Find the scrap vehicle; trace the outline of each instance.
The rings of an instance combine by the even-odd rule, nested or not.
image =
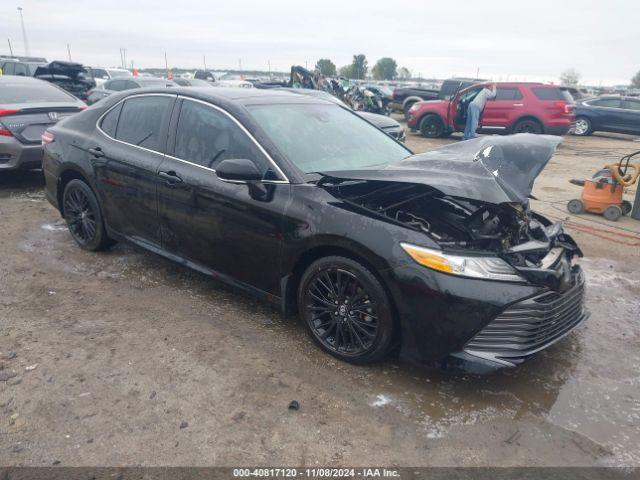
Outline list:
[[[497,97],[488,101],[480,118],[479,131],[486,133],[523,133],[563,135],[572,130],[575,124],[575,104],[569,92],[556,86],[539,83],[505,82],[497,82]],[[407,117],[407,124],[412,131],[419,131],[425,137],[434,138],[447,136],[456,131],[463,131],[466,123],[468,105],[482,89],[489,84],[475,84],[460,91],[448,100],[436,100],[417,102],[410,108]]]
[[[113,78],[124,77],[133,77],[132,73],[128,70],[123,68],[119,68],[91,67],[85,67],[89,75],[93,78],[96,83],[96,86],[101,86],[107,81]]]
[[[361,111],[354,111],[357,115],[371,123],[386,133],[393,138],[401,142],[405,142],[406,137],[404,129],[400,123],[386,115],[377,114],[360,110]],[[318,90],[286,88],[284,90],[303,95],[307,95],[334,103],[347,109],[352,110],[348,105],[338,98],[330,93]]]
[[[353,110],[362,111],[383,115],[390,115],[390,110],[384,96],[376,92],[371,88],[358,85],[352,85],[342,97],[345,103],[349,104]]]
[[[640,131],[640,98],[635,98],[617,95],[609,95],[596,98],[592,98],[580,101],[576,105],[576,122],[573,134],[581,136],[590,135],[596,131],[639,135]]]
[[[28,76],[34,76],[36,70],[38,66],[46,65],[47,63],[46,59],[41,57],[8,56],[0,56],[0,70],[3,75]]]
[[[200,89],[176,87],[169,96],[165,88],[120,92],[43,133],[45,196],[60,211],[75,242],[84,250],[101,250],[120,240],[130,242],[274,302],[286,312],[296,312],[318,346],[341,360],[363,364],[382,359],[400,346],[400,355],[410,360],[481,371],[517,366],[569,333],[588,317],[584,305],[584,275],[574,260],[582,251],[562,226],[530,210],[529,199],[533,182],[551,158],[561,138],[550,136],[523,135],[482,137],[418,155],[345,108],[323,100],[284,91],[253,89]]]
[[[148,88],[163,87],[168,88],[178,86],[174,81],[153,77],[134,77],[128,78],[118,77],[107,81],[99,87],[92,89],[87,96],[87,103],[91,105],[117,92],[141,88]]]
[[[19,76],[1,75],[0,80],[0,171],[40,168],[42,163],[42,145],[41,136],[46,128],[56,124],[60,120],[72,115],[86,108],[84,103],[67,92],[50,83],[27,76]]]
[[[574,214],[588,213],[601,214],[609,221],[617,221],[621,216],[629,214],[632,210],[632,203],[623,199],[624,188],[634,185],[640,176],[640,163],[635,164],[630,163],[631,159],[640,156],[640,150],[633,153],[623,156],[617,164],[610,164],[597,171],[591,179],[582,180],[572,179],[571,183],[583,187],[580,199],[573,199],[568,202],[567,207],[568,211]]]
[[[34,73],[34,77],[54,84],[62,88],[81,100],[86,100],[88,92],[96,86],[96,82],[88,76],[88,72],[81,64],[77,63],[62,61],[53,61],[47,64],[38,66]]]
[[[393,90],[390,109],[403,112],[406,116],[411,106],[417,102],[431,100],[448,100],[464,88],[482,81],[478,79],[459,78],[455,77],[444,81],[439,89],[430,89],[418,87],[407,87],[397,88]]]

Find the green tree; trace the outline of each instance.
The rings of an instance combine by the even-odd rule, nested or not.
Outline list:
[[[372,70],[373,78],[377,80],[394,80],[397,75],[397,64],[395,60],[389,57],[383,57],[377,61],[375,65]]]
[[[640,88],[640,71],[638,71],[635,76],[631,79],[631,86],[634,88]]]
[[[322,74],[326,76],[333,77],[337,75],[336,65],[329,59],[325,58],[321,58],[316,62],[315,69],[319,71]]]
[[[351,69],[349,78],[365,79],[368,69],[368,63],[364,54],[358,54],[353,56],[352,64],[350,65]]]

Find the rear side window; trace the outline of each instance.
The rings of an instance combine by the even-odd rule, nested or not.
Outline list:
[[[13,75],[15,70],[14,67],[14,63],[12,62],[7,62],[2,65],[3,74],[6,75]]]
[[[35,103],[75,102],[77,99],[66,92],[44,81],[37,81],[33,82],[29,82],[4,85],[0,90],[0,104]]]
[[[629,99],[626,101],[626,105],[625,108],[631,110],[640,111],[640,100]]]
[[[176,134],[175,157],[209,168],[215,168],[220,161],[226,159],[251,159],[265,172],[267,167],[267,161],[251,139],[225,114],[209,106],[196,102],[185,100],[182,105]]]
[[[104,88],[108,90],[121,91],[125,89],[126,81],[120,80],[110,80],[112,81],[107,81],[104,86]]]
[[[115,138],[124,142],[156,151],[160,151],[160,138],[163,121],[168,113],[168,109],[173,99],[165,96],[145,96],[125,100],[123,104],[117,126]]]
[[[498,87],[496,91],[496,96],[495,100],[521,100],[523,97],[519,89],[515,87]]]
[[[593,106],[611,108],[621,108],[621,99],[617,98],[602,98],[604,99],[599,99],[589,102],[589,105]]]
[[[118,120],[122,106],[122,103],[121,103],[107,113],[103,118],[100,124],[100,128],[108,135],[115,138]]]
[[[574,102],[573,98],[569,92],[565,90],[559,88],[549,87],[533,87],[532,89],[534,94],[538,99],[542,100],[565,101],[573,103]]]

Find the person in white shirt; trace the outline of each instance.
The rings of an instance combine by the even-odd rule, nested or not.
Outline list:
[[[467,112],[466,124],[464,132],[464,140],[475,138],[480,116],[486,105],[487,100],[496,98],[496,83],[489,85],[489,88],[483,88],[469,104]]]

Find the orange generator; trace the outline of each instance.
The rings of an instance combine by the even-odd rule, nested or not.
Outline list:
[[[591,179],[581,180],[572,179],[571,183],[583,187],[581,199],[573,199],[568,202],[567,208],[570,213],[577,214],[586,212],[600,214],[610,221],[617,221],[621,216],[630,213],[632,208],[631,203],[623,199],[623,189],[634,184],[640,175],[640,166],[636,164],[631,164],[630,160],[636,155],[640,155],[640,151],[624,156],[617,164],[607,165],[596,173]]]

